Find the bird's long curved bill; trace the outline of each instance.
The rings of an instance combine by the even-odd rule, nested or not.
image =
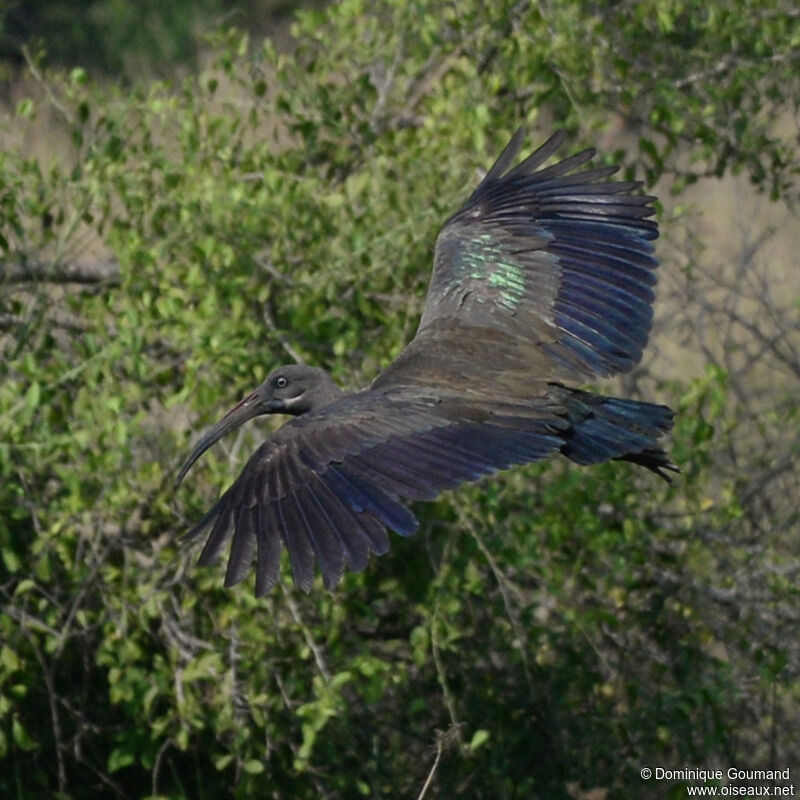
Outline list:
[[[199,459],[201,455],[226,434],[234,430],[250,419],[264,412],[263,408],[255,401],[255,394],[249,396],[228,412],[223,418],[207,431],[197,443],[192,451],[181,467],[176,480],[175,488],[178,488],[191,467]]]

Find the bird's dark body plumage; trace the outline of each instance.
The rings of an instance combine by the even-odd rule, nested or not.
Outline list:
[[[651,242],[658,234],[650,197],[631,193],[639,184],[608,181],[614,166],[574,172],[594,155],[589,150],[540,170],[564,139],[558,133],[515,168],[510,168],[523,138],[518,131],[465,206],[446,223],[438,238],[429,293],[416,337],[368,389],[346,396],[322,370],[300,365],[276,368],[263,384],[202,438],[180,472],[179,481],[199,455],[226,432],[259,413],[286,413],[296,415],[256,450],[237,480],[186,536],[209,532],[199,562],[212,563],[232,537],[225,585],[241,581],[256,555],[256,593],[261,596],[278,582],[281,546],[287,547],[295,584],[309,591],[317,560],[327,588],[337,584],[345,567],[363,570],[370,554],[388,551],[387,528],[408,536],[418,525],[406,501],[431,500],[440,492],[513,465],[537,461],[559,452],[580,465],[618,459],[643,465],[662,476],[674,468],[656,442],[672,425],[672,412],[665,406],[607,397],[567,387],[564,382],[628,371],[640,360],[650,330],[656,262]]]

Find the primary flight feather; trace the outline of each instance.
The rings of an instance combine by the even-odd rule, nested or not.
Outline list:
[[[188,539],[208,532],[199,563],[211,564],[231,540],[225,583],[229,587],[244,579],[255,556],[256,596],[266,593],[278,582],[281,548],[287,548],[295,584],[309,592],[317,561],[327,589],[337,584],[345,568],[363,570],[371,553],[381,555],[389,549],[388,528],[406,537],[418,527],[407,502],[433,499],[440,492],[514,465],[537,461],[557,452],[584,466],[613,459],[635,462],[663,476],[676,469],[656,441],[671,428],[673,414],[666,406],[604,396],[569,387],[567,383],[627,372],[641,359],[652,321],[656,262],[652,242],[659,236],[651,197],[637,193],[640,183],[609,180],[617,167],[582,168],[595,154],[590,149],[543,168],[565,139],[560,131],[513,168],[525,132],[519,130],[462,208],[446,222],[437,239],[428,295],[416,337],[367,389],[346,395],[322,369],[298,364],[275,368],[264,382],[201,438],[179,472],[179,484],[195,461],[220,438],[256,415],[278,413],[294,416],[258,448],[235,481],[187,534]]]

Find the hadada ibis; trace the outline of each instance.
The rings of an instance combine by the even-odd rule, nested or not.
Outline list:
[[[280,367],[201,438],[178,473],[178,485],[194,462],[221,437],[259,414],[285,414],[293,417],[256,450],[236,480],[186,535],[190,540],[209,530],[198,563],[211,564],[231,538],[225,586],[241,582],[255,557],[257,597],[278,583],[281,548],[287,548],[295,585],[309,592],[317,560],[326,589],[338,584],[344,569],[364,570],[370,554],[385,554],[389,548],[388,529],[406,537],[419,526],[408,502],[434,499],[440,492],[514,465],[538,461],[557,453],[582,466],[617,459],[640,464],[668,480],[667,471],[677,471],[657,442],[672,426],[673,413],[665,406],[594,394],[568,385],[629,371],[640,359],[651,327],[656,267],[652,242],[659,236],[651,197],[639,193],[640,183],[609,180],[617,167],[582,168],[594,155],[592,148],[544,168],[566,137],[561,131],[512,168],[524,136],[520,129],[464,205],[443,227],[436,240],[433,271],[424,311],[414,339],[365,390],[345,394],[322,369],[299,364]]]

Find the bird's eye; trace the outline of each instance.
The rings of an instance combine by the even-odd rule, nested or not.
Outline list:
[[[275,383],[276,387],[281,388],[282,388],[286,387],[288,382],[286,378],[282,376],[280,376],[275,379]]]

